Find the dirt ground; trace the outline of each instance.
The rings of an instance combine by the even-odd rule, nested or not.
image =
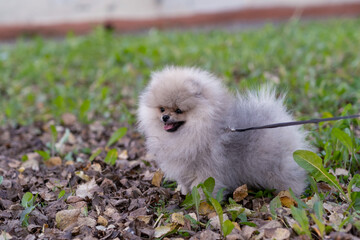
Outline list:
[[[3,178],[0,188],[0,239],[150,239],[161,237],[187,239],[220,239],[220,231],[214,220],[209,224],[209,220],[216,218],[215,211],[205,204],[200,210],[199,223],[193,222],[188,216],[196,217],[194,208],[184,209],[181,204],[185,198],[177,191],[174,183],[163,180],[156,180],[154,176],[158,176],[157,168],[146,154],[143,137],[129,126],[126,135],[110,147],[119,153],[118,159],[113,166],[104,162],[106,156],[107,142],[112,134],[121,126],[117,124],[103,126],[98,122],[88,125],[82,125],[76,122],[70,122],[66,125],[56,127],[58,134],[57,143],[65,133],[67,128],[71,131],[67,141],[53,157],[46,161],[35,151],[48,150],[51,139],[50,123],[38,123],[28,127],[18,126],[0,128],[0,174]],[[278,208],[276,220],[272,218],[268,208],[271,198],[266,196],[256,197],[250,194],[239,203],[250,212],[247,219],[252,225],[238,224],[227,239],[248,239],[252,237],[262,239],[286,239],[290,238],[309,239],[305,235],[298,237],[289,225],[294,221],[290,216],[289,208]],[[31,192],[37,198],[30,205],[34,206],[26,221],[21,221],[26,209],[21,201],[26,192]],[[333,232],[327,236],[332,239],[354,239],[358,233],[350,225],[347,233]],[[89,161],[90,156],[99,149],[103,150],[93,161]],[[319,238],[314,230],[314,238]]]

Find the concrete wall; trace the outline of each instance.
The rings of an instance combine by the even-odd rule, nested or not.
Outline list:
[[[47,25],[63,23],[96,22],[112,19],[125,19],[130,20],[153,19],[165,17],[178,17],[207,13],[238,10],[252,8],[281,7],[300,7],[316,5],[325,5],[349,3],[359,3],[360,0],[0,0],[0,25]]]

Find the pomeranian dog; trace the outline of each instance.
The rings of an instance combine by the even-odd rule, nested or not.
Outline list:
[[[183,194],[188,193],[192,188],[210,177],[215,179],[215,193],[222,188],[226,188],[228,194],[242,184],[247,184],[249,188],[285,190],[291,188],[295,194],[300,195],[306,186],[306,172],[293,161],[293,151],[300,149],[308,149],[305,139],[305,134],[296,126],[272,129],[266,129],[241,132],[228,132],[226,127],[245,128],[293,120],[283,104],[283,97],[277,98],[275,93],[271,88],[267,88],[235,95],[229,93],[218,78],[207,72],[195,68],[177,67],[168,67],[160,71],[154,72],[148,85],[140,96],[138,114],[139,129],[146,136],[146,145],[149,152],[155,156],[155,161],[165,174],[168,179],[176,180],[180,187]]]

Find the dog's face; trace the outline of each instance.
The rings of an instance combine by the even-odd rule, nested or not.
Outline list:
[[[170,133],[180,132],[194,121],[196,120],[193,115],[198,111],[200,101],[203,99],[200,92],[196,91],[196,88],[191,81],[169,81],[159,84],[152,84],[146,96],[146,104],[151,112],[150,117],[148,114],[147,118],[152,119],[152,124],[157,128]]]
[[[154,93],[154,104],[152,108],[156,113],[158,124],[161,124],[162,129],[167,132],[171,132],[171,133],[180,131],[187,126],[189,121],[191,122],[192,114],[194,114],[196,110],[197,106],[198,98],[193,92],[189,91],[186,87],[182,86],[183,88],[179,91],[173,91],[168,88],[164,89],[161,87],[155,88],[151,91]]]
[[[173,108],[173,107],[160,106],[158,110],[159,110],[159,117],[160,121],[165,125],[163,127],[165,131],[169,132],[173,132],[177,131],[180,127],[186,123],[186,117],[187,113],[185,111],[178,107]]]
[[[220,102],[225,102],[224,97],[227,94],[220,82],[210,75],[205,72],[189,68],[167,68],[162,71],[153,73],[151,80],[147,87],[140,97],[140,101],[138,115],[140,128],[150,137],[157,136],[161,136],[162,140],[168,135],[172,137],[176,136],[192,136],[204,131],[212,125],[214,119],[218,117],[218,112],[227,106],[217,104]]]

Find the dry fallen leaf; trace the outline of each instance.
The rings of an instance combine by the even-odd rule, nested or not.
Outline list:
[[[152,180],[154,176],[154,172],[150,172],[149,170],[146,170],[145,173],[142,174],[143,176],[142,180],[146,181],[150,181]]]
[[[0,236],[0,240],[3,240],[12,239],[12,236],[8,233],[6,231],[2,231]]]
[[[298,223],[292,218],[288,216],[284,216],[285,223],[292,228],[293,228],[294,225]]]
[[[49,160],[44,161],[44,163],[47,167],[51,167],[58,166],[62,164],[62,159],[59,157],[52,157],[48,159]]]
[[[221,239],[219,233],[216,233],[208,229],[204,231],[203,231],[199,234],[199,238],[195,238],[195,239],[206,240],[216,240]]]
[[[96,225],[96,220],[90,217],[80,217],[77,222],[78,226],[87,226],[91,228],[94,228]]]
[[[335,171],[335,175],[338,176],[343,175],[344,176],[348,176],[349,174],[348,170],[341,168],[337,168]]]
[[[95,181],[95,179],[92,179],[92,180],[84,184],[79,185],[76,191],[76,196],[83,198],[90,197],[88,198],[92,199],[93,195],[99,188]]]
[[[61,116],[62,122],[63,120],[64,125],[70,126],[76,123],[77,119],[76,116],[70,113],[65,113]]]
[[[214,228],[218,230],[220,230],[220,221],[218,215],[215,216],[209,219],[210,223],[210,225]],[[223,222],[224,222],[229,219],[227,215],[228,214],[223,214]]]
[[[138,219],[140,221],[144,222],[145,224],[149,224],[150,221],[152,217],[151,215],[140,215],[142,216],[137,216],[136,219]]]
[[[285,239],[289,239],[289,238],[291,234],[289,230],[284,228],[267,228],[269,229],[265,229],[264,236],[265,234],[265,238],[272,239],[281,240]]]
[[[177,225],[176,223],[172,223],[170,224],[169,224],[165,226],[160,226],[156,228],[155,229],[154,237],[157,238],[159,238],[164,235],[174,230],[175,228],[176,230]]]
[[[102,216],[100,215],[97,220],[97,223],[101,225],[106,227],[108,224],[108,220]]]
[[[158,187],[162,186],[161,185],[161,182],[164,175],[164,174],[161,170],[157,170],[154,175],[151,183],[155,186]]]
[[[245,225],[242,230],[241,232],[245,239],[250,239],[250,238],[252,235],[257,229],[257,228]]]
[[[235,222],[232,222],[234,226],[234,228],[240,231],[241,231],[241,227],[240,227],[239,223]]]
[[[75,175],[86,181],[89,181],[90,179],[91,178],[82,171],[77,171],[76,170]]]
[[[129,158],[127,150],[124,150],[117,156],[121,159],[127,160]]]
[[[173,213],[171,216],[171,222],[183,226],[185,225],[185,221],[184,214],[181,212],[177,212],[179,213]]]
[[[39,163],[37,159],[39,157],[40,157],[38,153],[30,153],[26,154],[26,155],[28,159],[28,160],[22,163],[21,166],[21,167],[26,168],[24,169],[30,168],[35,171],[39,171]]]
[[[190,217],[197,221],[198,220],[196,214],[193,212],[192,212],[188,214]]]
[[[282,227],[282,225],[279,221],[273,220],[267,222],[259,229],[267,229],[274,228],[278,228]]]
[[[68,210],[63,210],[56,213],[56,215],[55,219],[57,228],[61,229],[59,230],[63,230],[65,229],[72,224],[78,221],[81,211],[80,209],[72,209]]]
[[[241,186],[236,189],[233,193],[233,198],[236,202],[240,202],[242,200],[246,197],[248,196],[248,192],[247,185],[245,184]]]
[[[295,200],[291,197],[290,192],[286,191],[280,191],[278,195],[280,199],[282,206],[289,208],[292,206],[297,206],[297,204]]]
[[[332,191],[332,188],[328,183],[324,182],[318,182],[317,185],[319,191],[322,192],[328,192]]]
[[[214,207],[206,202],[201,202],[199,206],[199,214],[202,215],[207,215],[213,212],[215,212],[215,211]]]
[[[67,166],[74,165],[74,161],[70,160],[65,162],[65,166]]]
[[[91,167],[94,171],[101,172],[102,170],[102,168],[100,164],[99,163],[95,163],[91,165]]]

